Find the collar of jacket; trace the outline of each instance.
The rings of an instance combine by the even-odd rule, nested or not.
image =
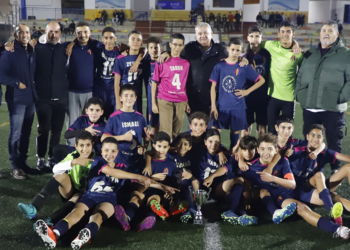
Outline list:
[[[326,57],[327,57],[336,53],[336,50],[344,47],[344,45],[342,41],[339,37],[338,37],[331,48],[328,52],[328,53],[323,56]],[[322,47],[321,48],[321,44],[320,42],[318,46],[318,50],[321,54],[320,50]]]
[[[14,41],[14,45],[15,49],[20,49],[25,50],[25,46],[22,45],[19,41],[15,40]],[[29,52],[33,52],[34,50],[34,48],[28,43],[27,47],[27,51]]]
[[[209,49],[201,53],[203,53],[203,54],[207,52],[209,50],[210,50],[209,52],[210,56],[213,55],[217,54],[219,51],[219,47],[217,46],[217,42],[216,44],[212,38],[211,43],[211,44],[209,48]],[[202,46],[197,40],[196,42],[197,48],[201,50],[202,52]]]

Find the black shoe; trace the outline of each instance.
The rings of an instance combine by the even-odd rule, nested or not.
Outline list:
[[[54,160],[53,158],[48,158],[46,166],[52,169],[53,169],[53,167],[57,164]]]
[[[37,163],[37,169],[35,169],[42,173],[52,173],[52,171],[50,167],[48,167],[48,163],[50,162],[46,163],[45,164],[45,159],[43,158],[38,158]],[[31,169],[30,171],[32,171]]]
[[[23,179],[27,179],[28,177],[26,173],[21,169],[13,169],[12,172],[13,177],[16,179],[23,180]]]
[[[34,168],[30,168],[28,165],[24,165],[23,167],[22,165],[22,169],[26,174],[33,175],[38,175],[42,174],[39,170]]]

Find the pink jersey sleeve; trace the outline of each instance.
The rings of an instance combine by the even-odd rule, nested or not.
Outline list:
[[[160,81],[160,64],[156,63],[153,75],[152,80],[153,81],[157,83],[161,82]]]

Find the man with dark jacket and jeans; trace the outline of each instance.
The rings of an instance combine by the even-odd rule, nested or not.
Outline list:
[[[46,35],[47,43],[43,44],[38,43],[35,48],[37,56],[35,78],[36,88],[39,99],[36,105],[36,109],[38,121],[38,135],[36,144],[38,160],[37,165],[38,169],[42,170],[46,169],[45,157],[47,149],[49,134],[51,132],[48,154],[47,166],[51,169],[55,163],[53,159],[53,147],[59,144],[67,107],[68,89],[69,84],[67,79],[66,72],[67,57],[65,51],[65,46],[59,43],[61,33],[60,26],[57,22],[52,21],[47,26],[45,31]]]
[[[35,102],[37,99],[37,95],[34,83],[34,75],[36,64],[36,54],[33,49],[29,44],[30,38],[30,28],[26,25],[19,25],[15,30],[14,52],[4,51],[0,59],[0,83],[7,86],[5,97],[8,106],[10,121],[10,134],[8,144],[13,176],[17,179],[27,179],[27,173],[33,173],[32,169],[26,163],[30,137],[35,110]]]
[[[339,38],[337,22],[329,21],[322,26],[320,34],[320,43],[317,48],[312,48],[306,52],[297,79],[295,93],[296,100],[298,101],[303,109],[303,118],[304,122],[303,131],[305,137],[308,132],[312,124],[322,124],[326,129],[326,137],[329,148],[337,152],[341,152],[342,148],[341,142],[344,135],[342,130],[345,124],[345,120],[344,113],[347,109],[347,103],[350,99],[350,53]],[[339,168],[339,161],[335,161],[331,166],[333,173]]]

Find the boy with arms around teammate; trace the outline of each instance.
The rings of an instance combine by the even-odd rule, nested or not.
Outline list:
[[[265,80],[258,72],[253,69],[251,65],[240,67],[238,63],[238,59],[243,47],[243,42],[238,38],[232,38],[229,43],[227,49],[229,53],[229,57],[223,61],[216,64],[210,77],[210,81],[212,82],[211,93],[211,114],[214,119],[214,127],[221,129],[231,129],[230,138],[230,149],[232,149],[237,143],[239,136],[239,131],[247,128],[246,113],[245,114],[246,105],[243,97],[248,95],[253,91],[260,87],[264,84]],[[253,86],[248,89],[242,89],[247,80],[256,82]]]
[[[169,45],[171,49],[171,57],[167,61],[161,64],[157,63],[155,67],[152,82],[152,111],[155,113],[159,113],[160,121],[160,131],[164,131],[174,139],[181,130],[185,111],[190,112],[186,90],[186,84],[190,65],[188,61],[180,58],[181,51],[183,51],[185,39],[183,35],[178,33],[172,35]],[[157,99],[156,98],[157,87],[159,84]]]

